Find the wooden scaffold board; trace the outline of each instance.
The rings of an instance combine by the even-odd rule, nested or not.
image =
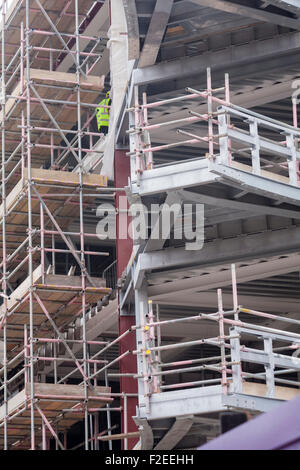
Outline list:
[[[63,3],[56,0],[38,0],[47,13],[53,23],[60,32],[74,34],[75,30],[75,2],[71,1],[68,6],[68,2]],[[25,2],[21,0],[13,0],[9,6],[6,14],[5,21],[7,30],[6,34],[7,50],[7,61],[10,61],[9,54],[14,54],[16,46],[20,46],[20,26],[22,22],[26,26],[26,15]],[[38,6],[37,2],[31,1],[29,15],[29,29],[43,30],[53,32],[51,26]],[[94,0],[78,0],[78,16],[80,24],[83,21],[94,3]],[[53,37],[52,48],[62,48],[62,44],[57,37]],[[33,44],[38,46],[41,36],[37,35],[34,39]],[[44,61],[39,56],[36,61],[42,69]],[[0,33],[2,30],[2,23],[0,26]]]
[[[79,174],[70,172],[39,169],[32,168],[31,173],[31,179],[34,184],[37,191],[44,201],[51,213],[55,215],[55,219],[62,230],[65,229],[78,218],[79,196],[78,198],[79,178]],[[28,234],[27,230],[28,226],[28,196],[27,192],[28,186],[27,169],[25,169],[23,178],[21,178],[12,191],[7,195],[6,202],[6,245],[8,257],[27,238]],[[107,186],[107,177],[101,175],[92,174],[88,175],[82,175],[83,187],[83,202],[85,210],[94,201],[94,197],[86,197],[89,194],[101,193],[101,188]],[[32,224],[33,230],[39,229],[41,224],[40,215],[40,201],[34,192],[32,192],[31,204],[32,208]],[[18,264],[22,258],[21,253],[9,263],[8,269],[12,271]],[[23,270],[19,271],[11,282],[23,277],[28,270],[28,263],[23,266]],[[34,237],[34,246],[40,244],[40,237],[37,233]],[[48,219],[46,212],[45,214],[45,224],[48,228],[52,226]],[[3,221],[3,202],[0,206],[0,221]],[[35,260],[40,260],[40,252],[34,254]],[[45,246],[48,246],[50,238],[45,237]],[[0,237],[0,246],[2,246],[2,231]],[[2,259],[2,250],[0,250],[0,259]],[[47,194],[53,195],[47,199]],[[69,196],[74,193],[74,197]],[[56,192],[57,196],[53,197]]]
[[[63,432],[67,430],[74,424],[84,418],[83,408],[85,399],[84,392],[84,387],[79,385],[40,383],[34,383],[34,397],[39,407],[50,423],[59,432]],[[8,400],[8,437],[9,445],[17,449],[22,446],[22,441],[19,445],[16,443],[30,437],[30,383],[27,383],[23,389]],[[101,408],[112,401],[110,394],[111,390],[110,387],[97,386],[88,389],[88,407],[92,409]],[[34,415],[36,437],[41,440],[42,417],[36,409]],[[0,406],[0,427],[3,423],[5,416],[5,405]],[[3,425],[0,429],[0,446],[3,447]],[[48,429],[47,430],[47,436],[52,437]]]
[[[62,328],[72,322],[80,312],[82,308],[82,281],[80,276],[73,276],[46,274],[43,283],[42,274],[42,269],[40,265],[33,273],[33,288],[52,319],[58,328]],[[15,355],[22,347],[24,336],[24,325],[29,325],[30,303],[29,299],[30,283],[30,279],[28,276],[13,292],[8,299],[7,306],[8,311],[6,320],[7,328],[7,349]],[[85,303],[86,307],[95,305],[104,296],[111,293],[111,289],[105,287],[105,280],[101,278],[91,278],[93,286],[87,278],[85,292]],[[48,320],[42,307],[34,297],[33,308],[33,319],[35,335],[42,337],[48,337],[53,335],[53,330]],[[0,322],[5,313],[3,304],[0,308]],[[1,330],[1,337],[3,334],[3,330]]]

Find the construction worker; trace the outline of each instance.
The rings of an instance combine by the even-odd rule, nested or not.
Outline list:
[[[110,109],[103,106],[110,106],[111,104],[110,92],[109,90],[106,94],[105,99],[104,99],[100,102],[96,112],[97,121],[98,129],[99,132],[105,135],[108,133],[109,125],[110,113]]]

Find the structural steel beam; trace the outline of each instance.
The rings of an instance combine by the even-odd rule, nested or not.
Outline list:
[[[141,180],[139,187],[136,183],[132,183],[131,191],[135,194],[139,194],[141,196],[170,191],[182,188],[184,181],[184,186],[186,187],[212,183],[220,179],[220,177],[212,173],[207,166],[207,162],[204,158],[203,160],[191,161],[184,162],[173,166],[168,167],[156,168],[143,174]]]
[[[300,14],[300,5],[299,0],[267,0],[264,2],[266,6],[271,5],[278,7],[296,14]]]
[[[209,215],[205,215],[205,219],[204,221],[205,227],[214,226],[224,222],[236,221],[244,219],[249,219],[255,217],[257,217],[257,213],[252,212],[240,211],[233,210],[227,209],[227,211],[219,211],[221,212],[212,211]]]
[[[172,450],[185,436],[190,430],[193,424],[193,416],[186,416],[182,417],[178,416],[180,417],[176,417],[175,423],[173,425],[156,446],[154,450]]]
[[[140,54],[140,46],[139,27],[137,11],[136,6],[136,0],[123,0],[124,9],[127,23],[128,35],[128,60],[138,59]]]
[[[276,42],[273,38],[264,40],[256,41],[246,44],[235,46],[219,51],[212,52],[197,56],[185,58],[168,62],[164,62],[142,69],[135,70],[133,77],[134,84],[141,85],[163,81],[168,81],[205,73],[207,67],[222,69],[229,71],[234,67],[254,62],[257,71],[259,68],[258,63],[273,57],[277,58],[282,55],[296,54],[300,49],[300,33],[296,32],[276,37]],[[283,68],[283,58],[280,57],[282,66]]]
[[[192,0],[192,2],[199,5],[215,9],[234,14],[244,16],[263,21],[275,24],[300,31],[300,23],[298,20],[280,15],[269,12],[263,10],[242,5],[233,3],[227,0],[226,1],[220,0]]]
[[[159,51],[165,32],[173,5],[175,0],[157,0],[156,4],[150,23],[148,31],[138,65],[141,68],[155,64]]]
[[[225,23],[220,23],[208,25],[207,24],[203,27],[191,30],[193,32],[187,31],[180,36],[166,35],[166,38],[162,41],[162,46],[169,46],[172,44],[176,44],[189,43],[200,39],[204,37],[218,33],[233,32],[242,28],[260,24],[258,21],[254,23],[251,19],[242,19],[229,21]],[[201,23],[201,16],[195,17],[191,14],[189,19],[197,20]],[[203,14],[203,9],[200,13]],[[184,23],[184,20],[180,21]],[[184,24],[186,26],[186,20]],[[170,26],[170,22],[168,26]]]
[[[300,307],[300,303],[299,299],[293,298],[280,297],[260,295],[246,295],[242,294],[238,296],[239,304],[246,308],[250,306],[255,310],[258,310],[270,313],[287,314],[295,313],[299,312]],[[172,293],[167,300],[167,298],[158,302],[161,305],[189,307],[194,307],[202,311],[202,309],[216,309],[217,297],[216,292],[209,292],[191,293],[187,296],[183,296],[182,291],[177,294]],[[223,301],[225,309],[231,310],[233,306],[233,299],[231,293],[223,293]]]
[[[222,179],[227,181],[234,185],[240,186],[242,190],[247,190],[251,192],[265,196],[275,200],[294,204],[300,207],[300,192],[299,187],[273,180],[265,177],[259,176],[243,171],[238,170],[235,168],[213,162],[209,162],[209,167],[212,172],[222,177]]]
[[[148,291],[149,297],[155,302],[163,299],[173,293],[178,293],[182,292],[185,295],[191,292],[198,292],[218,288],[222,288],[231,285],[232,281],[231,272],[228,265],[223,267],[220,271],[207,274],[199,273],[199,275],[184,279],[180,279],[157,285],[149,286]],[[252,263],[248,266],[237,267],[236,270],[238,283],[244,283],[256,280],[267,278],[271,276],[276,276],[299,270],[300,264],[300,255],[294,255],[284,258],[280,258],[273,260],[262,262]],[[151,281],[151,274],[148,279]]]
[[[226,409],[222,403],[222,391],[221,386],[212,386],[208,387],[194,388],[191,389],[179,390],[162,393],[152,394],[150,401],[151,404],[150,409],[150,415],[147,415],[144,408],[139,408],[140,418],[147,418],[148,420],[170,418],[177,416],[191,415],[223,411]]]
[[[241,409],[247,409],[251,410],[255,409],[257,411],[266,412],[270,411],[275,407],[279,406],[283,401],[279,399],[272,398],[266,397],[253,396],[244,394],[239,394],[235,393],[233,394],[223,395],[222,400],[222,405],[229,407],[229,409],[233,407]]]
[[[135,419],[135,421],[139,427],[141,434],[141,450],[152,450],[154,441],[153,432],[151,427],[146,419]]]
[[[179,212],[175,211],[174,218],[170,222],[168,229],[168,233],[160,234],[160,227],[162,227],[163,219],[165,215],[164,209],[164,205],[168,206],[168,209],[174,205],[181,210],[181,198],[177,191],[173,191],[168,193],[167,197],[164,203],[161,207],[155,223],[152,228],[150,237],[148,241],[144,250],[146,252],[161,250],[169,237],[177,216],[180,216]]]
[[[206,414],[212,412],[217,412],[226,411],[228,407],[234,406],[239,408],[263,411],[264,412],[268,411],[282,402],[281,400],[252,396],[244,394],[232,394],[226,395],[222,394],[222,390],[221,386],[208,386],[206,387],[194,388],[190,389],[171,391],[152,395],[150,400],[151,406],[151,412],[147,416],[144,409],[139,409],[140,418],[147,417],[148,420],[162,419],[189,415],[197,415]]]
[[[183,268],[189,266],[199,266],[203,267],[236,262],[249,259],[265,258],[300,251],[300,227],[291,227],[291,228],[254,234],[249,234],[246,236],[214,241],[205,244],[202,250],[198,251],[188,251],[183,248],[171,248],[161,251],[141,254],[138,259],[135,277],[135,285],[139,285],[143,279],[145,272],[150,272],[156,270],[163,270],[179,268]]]
[[[233,210],[244,211],[248,211],[251,213],[261,214],[263,215],[268,214],[281,217],[295,218],[298,219],[300,218],[300,211],[288,210],[282,209],[278,207],[242,202],[234,200],[216,197],[209,196],[201,194],[194,193],[189,191],[182,190],[177,193],[182,197],[183,200],[196,203],[203,204],[211,205],[216,207],[220,207],[229,208]]]

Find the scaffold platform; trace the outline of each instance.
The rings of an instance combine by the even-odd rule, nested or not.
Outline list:
[[[35,399],[35,403],[39,406],[34,410],[35,420],[35,430],[37,439],[42,439],[42,427],[43,419],[41,413],[46,417],[45,422],[50,424],[46,428],[45,432],[48,437],[52,437],[50,428],[54,428],[56,433],[62,433],[66,431],[73,425],[84,418],[84,403],[85,401],[84,388],[77,385],[54,384],[48,383],[34,383]],[[5,411],[5,405],[0,406],[0,445],[3,446],[3,422],[6,415],[8,422],[8,444],[10,448],[18,450],[26,447],[26,439],[30,439],[30,411],[31,403],[29,399],[30,393],[30,384],[28,383],[25,388],[16,394],[8,400],[8,412],[7,417]],[[97,386],[88,389],[88,408],[93,409],[100,409],[113,400],[110,396],[110,387]]]
[[[46,274],[43,281],[41,264],[33,273],[33,282],[32,287],[38,298],[34,298],[33,317],[33,322],[36,335],[44,336],[49,334],[49,329],[52,330],[51,326],[48,321],[47,315],[49,315],[58,328],[68,325],[81,310],[82,306],[82,299],[83,291],[82,280],[80,276],[73,276]],[[24,341],[24,325],[29,323],[30,307],[30,291],[31,281],[28,276],[11,294],[7,303],[7,312],[6,319],[8,348],[16,354],[19,350],[18,346]],[[95,304],[105,295],[110,293],[111,289],[105,287],[105,281],[101,278],[91,278],[86,281],[85,292],[85,304],[90,306]],[[2,305],[0,308],[0,323],[5,315],[5,310]]]
[[[80,177],[78,173],[31,168],[31,182],[51,213],[55,214],[55,218],[60,228],[64,230],[78,217]],[[25,242],[28,237],[27,223],[28,215],[28,171],[25,167],[23,176],[8,195],[5,202],[6,214],[5,220],[6,228],[6,244],[9,268],[11,272],[19,266],[19,270],[9,279],[13,282],[20,278],[23,279],[26,271],[26,266],[18,265],[23,258],[21,254],[24,250],[21,245]],[[101,188],[107,188],[107,177],[95,174],[85,174],[82,176],[83,200],[84,207],[87,208],[94,200],[98,193],[101,194]],[[41,224],[41,203],[36,193],[32,191],[31,196],[32,228],[36,241],[40,234]],[[4,211],[4,204],[0,204],[0,221],[3,221]],[[49,217],[45,213],[46,222],[45,227],[51,230],[52,222],[49,226]],[[49,242],[51,242],[51,235],[45,236],[45,246],[49,246]],[[40,255],[40,251],[34,251],[33,256],[36,262]],[[0,244],[2,245],[3,234],[1,231],[0,238]],[[0,259],[2,259],[2,252],[1,250]],[[96,195],[92,198],[88,195]]]
[[[6,132],[9,137],[6,141],[6,151],[14,152],[17,142],[24,138],[26,130],[22,121],[22,113],[26,113],[27,102],[30,101],[31,125],[31,139],[32,145],[31,149],[32,167],[39,167],[48,160],[53,149],[62,150],[66,147],[68,142],[66,136],[68,131],[72,133],[72,129],[77,119],[77,89],[80,85],[81,117],[89,110],[93,115],[99,100],[99,93],[104,89],[104,77],[89,76],[85,78],[81,77],[79,84],[77,75],[71,73],[34,69],[30,69],[30,80],[29,84],[30,98],[26,93],[27,80],[24,78],[11,89],[7,89],[7,98],[5,109]],[[10,160],[7,171],[11,169],[17,161],[17,157]]]

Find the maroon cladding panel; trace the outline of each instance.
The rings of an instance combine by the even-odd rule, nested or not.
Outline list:
[[[121,239],[118,237],[120,226],[125,223],[122,219],[122,214],[117,214],[116,228],[117,232],[116,248],[117,262],[117,277],[120,278],[129,261],[132,251],[133,243],[131,238]],[[128,179],[130,175],[130,158],[126,156],[126,150],[115,150],[115,162],[114,166],[115,178],[115,187],[120,188],[124,187],[128,185]],[[137,364],[136,357],[130,354],[120,362],[120,373],[137,373]],[[136,432],[137,428],[132,418],[136,414],[137,398],[128,398],[128,432]],[[132,393],[137,393],[137,380],[130,377],[121,377],[120,382],[120,388],[121,392]],[[126,336],[120,343],[120,355],[128,350],[132,351],[136,349],[136,337],[134,332]],[[119,316],[119,336],[128,329],[135,324],[135,316]],[[119,199],[125,196],[125,192],[117,192],[116,199],[116,210],[120,207],[124,210],[124,202]],[[128,439],[128,448],[131,450],[139,439]],[[122,412],[122,432],[124,432],[124,412]],[[124,226],[122,226],[120,231],[124,232]],[[125,230],[128,232],[128,222]]]

